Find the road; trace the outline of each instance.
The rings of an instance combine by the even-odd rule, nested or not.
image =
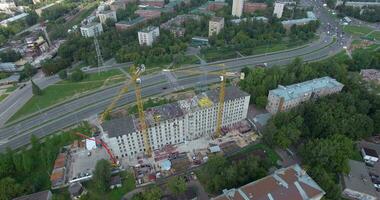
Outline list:
[[[73,101],[57,106],[11,126],[0,129],[0,151],[4,151],[8,147],[15,149],[20,147],[29,143],[30,137],[33,134],[39,137],[43,137],[75,124],[91,116],[101,113],[111,101],[121,87],[109,88],[93,94],[73,100]],[[322,10],[316,12],[321,18],[322,23],[320,31],[321,35],[318,41],[304,47],[282,52],[270,53],[264,55],[248,56],[243,58],[231,59],[200,65],[192,66],[194,70],[201,71],[207,74],[208,71],[213,71],[221,68],[216,64],[224,63],[226,69],[230,71],[237,71],[246,66],[254,66],[258,64],[266,63],[270,66],[288,64],[296,57],[301,57],[305,61],[313,61],[322,59],[341,51],[343,46],[350,41],[345,36],[337,38],[336,42],[333,42],[332,36],[332,32],[327,33],[326,30],[332,30],[334,27],[335,20],[331,20]],[[169,76],[162,73],[159,73],[142,77],[143,88],[142,91],[142,96],[163,95],[168,94],[181,89],[195,87],[219,81],[218,77],[214,75],[204,75],[187,77],[188,75],[178,72]],[[134,101],[134,92],[132,87],[129,93],[125,94],[117,104],[120,105]],[[339,28],[334,30],[339,33]],[[173,75],[178,80],[173,80]]]

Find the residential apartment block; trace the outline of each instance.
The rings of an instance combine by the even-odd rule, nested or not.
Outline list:
[[[273,16],[274,14],[277,18],[281,18],[282,16],[285,5],[285,3],[282,3],[276,2],[274,6],[274,7]]]
[[[215,35],[219,34],[222,29],[224,28],[224,18],[220,17],[213,17],[209,22],[209,37]]]
[[[138,35],[139,43],[142,47],[144,45],[148,46],[152,46],[153,43],[159,35],[159,29],[158,27],[150,26],[138,32]]]
[[[266,108],[269,112],[273,114],[279,112],[288,110],[295,107],[303,102],[320,97],[340,92],[344,85],[332,78],[328,77],[323,77],[304,82],[291,85],[287,86],[283,86],[279,85],[277,89],[270,90],[268,96],[268,102]]]
[[[191,98],[182,100],[172,103],[148,109],[145,112],[145,116],[150,143],[153,150],[159,149],[168,144],[177,144],[203,137],[209,137],[213,135],[216,130],[219,95],[219,89],[205,92]],[[139,125],[139,121],[137,116],[128,116],[128,117],[110,120],[103,123],[104,139],[112,150],[114,154],[117,158],[136,155],[144,152],[144,146],[142,134]],[[225,93],[225,99],[222,126],[227,127],[231,126],[245,119],[247,115],[250,97],[250,95],[242,91],[236,87],[227,87]]]
[[[100,35],[103,31],[102,23],[92,22],[88,24],[80,27],[81,35],[85,37],[92,37]]]
[[[261,199],[276,200],[319,200],[326,194],[319,185],[297,164],[295,165],[277,170],[271,175],[267,176],[263,178],[247,184],[237,189],[227,189],[223,190],[223,194],[215,198],[212,198],[212,200],[257,200]]]
[[[109,19],[115,22],[117,22],[117,20],[116,11],[108,10],[106,11],[104,11],[97,14],[101,23],[103,24],[106,23],[106,20]]]
[[[240,18],[241,17],[243,12],[244,0],[233,0],[232,11],[232,16],[235,16]]]

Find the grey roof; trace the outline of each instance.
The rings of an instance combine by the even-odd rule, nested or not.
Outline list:
[[[343,87],[343,84],[330,77],[326,76],[321,78],[314,79],[300,83],[295,84],[287,86],[280,86],[276,89],[268,91],[274,95],[281,97],[283,97],[286,101],[291,99],[295,99],[300,97],[307,93],[312,92],[316,90],[320,90],[323,88],[328,88]]]
[[[52,195],[51,194],[50,190],[45,190],[47,191],[43,191],[27,195],[15,198],[12,200],[48,200],[48,197]]]
[[[365,164],[364,162],[361,162],[353,160],[349,160],[350,171],[348,175],[343,175],[343,189],[349,189],[363,193],[371,195],[375,197],[377,196],[377,194],[373,185]]]
[[[20,77],[20,75],[18,74],[15,74],[11,75],[11,76],[4,79],[0,79],[0,84],[10,83],[14,82],[18,82]]]
[[[89,28],[95,26],[101,25],[101,23],[96,22],[92,22],[85,25],[82,25],[81,29],[82,28]]]
[[[376,151],[376,150],[368,148],[363,148],[363,152],[364,151],[366,155],[378,158],[379,157]]]
[[[118,176],[115,176],[111,177],[110,183],[111,187],[112,185],[116,185],[121,184],[121,180],[120,176],[116,175]]]
[[[361,141],[357,144],[361,147],[359,148],[364,148],[371,149],[376,151],[377,155],[379,155],[380,151],[380,144],[378,144],[370,142],[363,140]]]
[[[81,195],[82,191],[83,191],[83,187],[82,187],[81,183],[77,182],[69,186],[68,190],[70,194],[74,196],[78,196]]]
[[[15,64],[11,62],[7,62],[5,63],[0,63],[0,71],[4,71],[9,72],[16,71],[17,69]]]
[[[109,137],[115,137],[123,135],[127,135],[131,133],[135,132],[135,127],[133,121],[132,116],[128,116],[122,118],[114,119],[107,121],[102,124],[103,129],[108,133]]]
[[[238,88],[234,86],[230,86],[225,88],[225,95],[224,100],[227,101],[228,101],[244,97],[249,96],[250,96],[249,94]],[[214,89],[216,90],[210,90],[206,92],[206,94],[214,103],[218,103],[219,101],[219,89]]]
[[[225,19],[222,17],[213,17],[209,20],[215,22],[219,22]]]
[[[155,30],[155,29],[159,27],[153,26],[149,26],[139,31],[140,32],[148,33]]]

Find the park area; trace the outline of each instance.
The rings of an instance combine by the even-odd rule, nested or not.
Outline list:
[[[209,161],[196,172],[197,176],[207,192],[211,194],[220,194],[224,188],[235,188],[266,176],[272,167],[277,167],[277,161],[281,159],[274,150],[264,144],[260,143],[258,144],[251,144],[230,155],[227,157],[217,155],[209,157]]]
[[[126,80],[125,76],[121,72],[118,68],[113,70],[103,72],[90,74],[86,75],[84,79],[78,82],[74,82],[69,80],[63,80],[42,90],[42,95],[35,95],[18,111],[13,115],[9,121],[10,122],[14,121],[20,118],[20,117],[28,115],[62,102],[70,100],[87,94],[94,90],[104,88],[121,82]]]
[[[380,40],[380,32],[379,30],[375,30],[368,27],[358,26],[348,25],[344,27],[344,31],[354,35],[370,39],[379,40]]]

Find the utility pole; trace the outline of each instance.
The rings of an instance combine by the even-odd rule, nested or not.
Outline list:
[[[42,23],[39,25],[41,25],[41,29],[43,32],[49,46],[50,48],[52,45],[52,44],[48,34],[46,30],[46,26],[44,22],[40,22]]]
[[[96,36],[94,36],[94,41],[96,53],[97,54],[98,68],[104,65],[104,63],[100,49],[99,44],[99,43]],[[100,72],[99,70],[98,72]]]

